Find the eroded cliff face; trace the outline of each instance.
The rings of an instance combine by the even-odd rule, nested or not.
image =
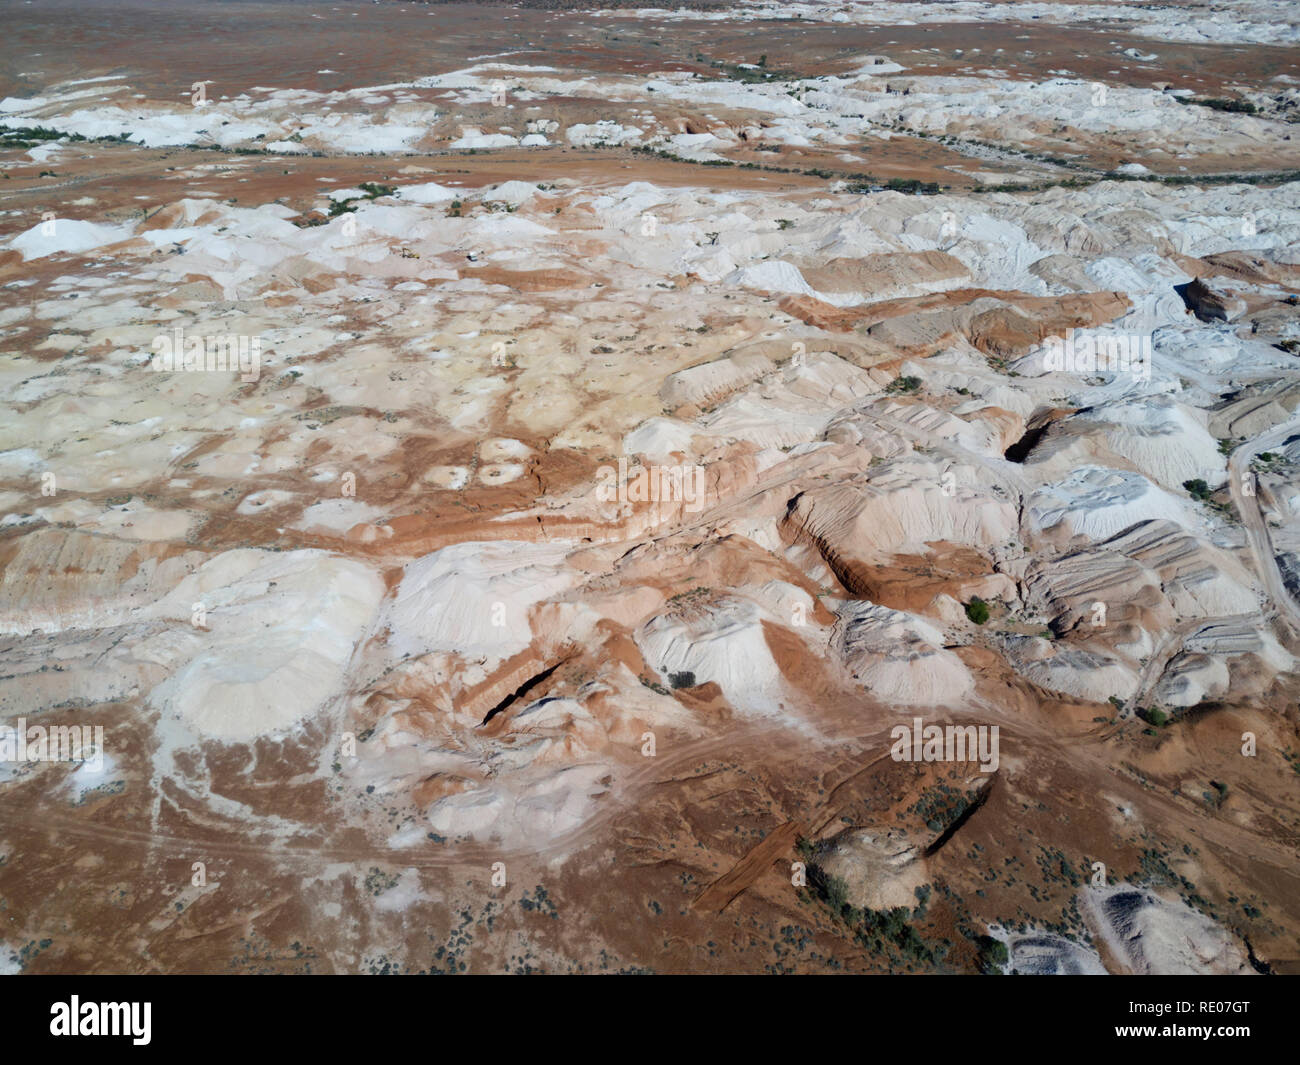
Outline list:
[[[1007,70],[922,70],[916,55],[864,53],[806,73],[601,63],[571,75],[542,59],[476,66],[449,52],[421,78],[214,93],[203,108],[128,94],[133,77],[59,83],[0,105],[11,126],[45,130],[4,165],[15,187],[0,264],[0,727],[103,727],[94,757],[0,759],[0,964],[33,969],[976,969],[976,930],[1002,940],[1021,971],[1238,971],[1294,954],[1297,910],[1297,445],[1300,182],[1161,183],[1150,169],[1294,166],[1285,106],[1226,113],[1154,88],[1057,76],[1031,87],[1032,51]],[[918,936],[905,951],[866,949],[830,911],[837,900],[877,912],[905,906]],[[998,750],[929,745],[930,727],[966,729]],[[946,186],[931,196],[882,188],[894,168]]]

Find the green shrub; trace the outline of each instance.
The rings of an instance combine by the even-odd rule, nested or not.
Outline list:
[[[912,393],[917,391],[920,387],[922,383],[921,379],[915,376],[900,376],[896,378],[887,386],[886,391],[890,393]]]
[[[981,935],[975,941],[977,948],[977,965],[981,973],[988,975],[994,975],[1001,974],[1004,966],[1009,962],[1009,954],[1006,946],[1003,942],[986,935]]]
[[[970,602],[965,605],[965,611],[969,620],[978,625],[982,625],[986,623],[990,616],[988,605],[980,597],[974,597]]]

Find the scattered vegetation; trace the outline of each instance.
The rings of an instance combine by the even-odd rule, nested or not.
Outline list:
[[[345,213],[356,212],[355,204],[360,200],[371,201],[382,196],[391,196],[395,191],[395,187],[383,185],[371,182],[361,182],[358,187],[364,195],[356,197],[348,197],[332,200],[329,209],[329,217],[333,218]]]
[[[848,186],[846,191],[858,194],[865,194],[883,191],[892,191],[909,194],[920,195],[938,195],[942,190],[942,186],[935,182],[926,182],[912,178],[891,178],[882,184],[871,182],[856,182]]]
[[[919,390],[923,381],[915,376],[897,376],[886,388],[886,391],[890,393],[913,393]]]
[[[849,902],[847,884],[840,878],[828,875],[818,865],[809,865],[808,882],[816,898],[826,906],[834,916],[848,927],[856,941],[871,952],[886,957],[891,968],[906,968],[917,963],[928,966],[936,964],[946,952],[941,945],[937,948],[928,944],[911,922],[912,911],[903,906],[883,911],[855,907]]]
[[[1138,717],[1143,720],[1156,727],[1163,727],[1171,721],[1170,716],[1164,711],[1158,708],[1150,708],[1138,707],[1135,712]]]
[[[386,873],[377,867],[371,867],[364,881],[365,890],[373,897],[377,897],[396,886],[399,877]]]
[[[1259,109],[1250,101],[1227,98],[1176,97],[1181,104],[1202,106],[1217,111],[1255,115]]]
[[[712,593],[712,589],[706,586],[698,586],[673,595],[666,601],[671,605],[699,605],[708,599]]]
[[[661,695],[667,696],[671,694],[669,690],[662,685],[650,679],[645,673],[639,675],[638,679],[642,685],[655,692]]]
[[[922,818],[931,832],[940,835],[964,816],[970,807],[970,798],[966,793],[947,784],[941,783],[928,791],[908,810]]]
[[[1004,967],[1009,963],[1009,954],[1005,943],[987,935],[980,935],[974,940],[977,952],[976,963],[980,972],[985,975],[1002,975]]]

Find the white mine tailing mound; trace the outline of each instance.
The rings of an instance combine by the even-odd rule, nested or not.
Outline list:
[[[1052,530],[1059,526],[1071,536],[1082,535],[1093,541],[1104,540],[1141,522],[1153,519],[1164,519],[1189,529],[1201,529],[1206,521],[1193,510],[1192,505],[1158,487],[1140,474],[1097,466],[1084,466],[1058,482],[1035,491],[1028,501],[1027,512],[1037,530]]]
[[[635,640],[647,663],[667,685],[674,673],[692,673],[695,684],[716,683],[727,699],[738,710],[764,713],[775,711],[787,687],[761,627],[764,619],[788,626],[790,618],[772,617],[751,600],[730,597],[702,608],[686,607],[679,612],[660,613],[635,632]]]
[[[1004,968],[1005,974],[1036,975],[1108,975],[1107,971],[1096,952],[1061,936],[1044,932],[1000,935],[991,928],[990,933],[1004,941],[1008,949],[1008,961]]]
[[[1172,624],[1174,614],[1167,606],[1159,576],[1154,570],[1116,551],[1087,549],[1057,560],[1032,562],[1027,573],[1027,582],[1031,595],[1029,603],[1044,602],[1053,620],[1077,621],[1081,617],[1086,620],[1098,601],[1109,609],[1124,604],[1135,603],[1149,610],[1156,609],[1161,624]]]
[[[610,775],[610,768],[603,764],[582,764],[561,769],[511,787],[504,782],[491,784],[471,791],[449,795],[433,803],[428,812],[428,820],[435,831],[450,838],[496,839],[511,843],[535,843],[556,838],[580,826],[592,814],[595,801],[608,790],[605,782]]]
[[[903,403],[896,400],[883,398],[861,408],[868,413],[874,413],[909,426],[920,434],[946,442],[976,454],[1000,458],[1005,450],[1000,426],[995,427],[979,420],[969,421],[954,414],[920,403]],[[904,374],[920,367],[906,362],[903,367]]]
[[[788,447],[817,440],[822,436],[833,412],[823,403],[797,396],[778,388],[759,394],[748,392],[731,398],[700,421],[702,431],[712,437],[727,440],[743,440],[752,442],[761,449]]]
[[[851,214],[838,216],[819,223],[813,222],[807,231],[808,240],[804,247],[805,254],[815,253],[824,260],[839,258],[859,258],[875,254],[897,252],[901,246],[878,231],[874,222],[883,206],[887,211],[900,201],[889,197],[873,197],[871,207],[864,206]],[[942,225],[940,217],[936,213],[933,228],[936,238]]]
[[[81,253],[125,240],[132,236],[134,229],[133,225],[104,225],[72,219],[52,219],[38,224],[11,239],[9,247],[20,252],[25,261],[65,252]]]
[[[691,442],[695,431],[689,424],[670,418],[656,417],[647,420],[625,435],[623,443],[624,452],[628,455],[642,455],[652,459],[666,458],[677,452],[687,455],[694,453]]]
[[[894,553],[925,551],[924,544],[937,541],[984,546],[1004,544],[1018,536],[1017,508],[976,483],[973,470],[939,465],[918,458],[896,460],[864,484],[842,484],[806,491],[799,496],[789,520],[798,529],[840,558],[882,562]],[[945,493],[944,472],[954,472],[950,495]]]
[[[1257,581],[1234,557],[1169,521],[1143,522],[1123,535],[1107,542],[1106,548],[1123,553],[1156,570],[1163,584],[1165,594],[1180,617],[1213,617],[1249,613],[1259,608]]]
[[[1247,654],[1258,655],[1270,666],[1277,670],[1293,668],[1295,660],[1281,645],[1264,624],[1261,618],[1248,619],[1226,619],[1206,624],[1184,641],[1184,648],[1190,652],[1229,656]]]
[[[1180,707],[1193,706],[1206,699],[1223,697],[1231,691],[1238,697],[1257,694],[1267,689],[1276,673],[1295,670],[1296,660],[1281,645],[1259,618],[1227,620],[1208,624],[1184,640],[1182,653],[1170,662],[1156,690],[1156,698],[1163,704]],[[1234,684],[1234,673],[1231,667],[1238,667]],[[1251,656],[1238,663],[1242,656]]]
[[[1106,654],[1077,647],[1059,647],[1043,637],[1011,637],[1006,642],[1006,660],[1022,676],[1041,687],[1097,702],[1107,702],[1112,695],[1129,700],[1137,693],[1139,678],[1136,671],[1121,661]]]
[[[1182,654],[1171,661],[1155,689],[1154,696],[1161,704],[1176,707],[1193,707],[1207,698],[1219,698],[1226,694],[1230,688],[1231,673],[1226,658],[1197,654]]]
[[[735,352],[726,357],[685,369],[669,375],[660,389],[660,396],[668,407],[675,407],[688,404],[703,406],[711,404],[746,386],[773,371],[777,364],[764,352],[753,350]]]
[[[944,648],[943,633],[923,618],[867,602],[851,602],[842,605],[832,638],[832,646],[854,677],[883,702],[907,706],[948,706],[960,704],[974,689],[974,679],[960,657]]]
[[[1244,952],[1230,932],[1180,901],[1166,900],[1143,888],[1122,885],[1103,888],[1086,887],[1081,892],[1081,902],[1085,915],[1115,956],[1126,963],[1130,970],[1137,975],[1196,975],[1219,974],[1250,975],[1254,972]]]
[[[1113,452],[1131,462],[1150,479],[1170,490],[1178,491],[1186,480],[1202,478],[1213,487],[1223,484],[1226,479],[1226,457],[1218,450],[1218,443],[1206,429],[1203,414],[1176,403],[1170,397],[1155,397],[1150,400],[1125,402],[1082,411],[1068,419],[1067,425],[1079,424],[1099,433]]]
[[[867,451],[874,457],[885,459],[897,457],[912,450],[912,445],[897,432],[881,426],[858,411],[843,411],[835,413],[824,434],[825,439],[832,443],[849,444]]]
[[[783,260],[768,260],[759,263],[742,267],[724,277],[723,282],[737,287],[763,292],[810,296],[834,306],[850,306],[863,302],[863,296],[855,292],[837,293],[822,292],[810,286],[797,266]]]
[[[536,184],[518,180],[509,180],[482,192],[479,197],[485,202],[503,202],[517,207],[531,200],[537,196],[539,191]]]
[[[817,400],[827,404],[844,405],[881,392],[883,388],[868,372],[831,351],[809,350],[800,360],[786,363],[782,368],[781,385],[798,395]],[[809,342],[806,346],[812,348],[813,344]]]
[[[417,204],[435,204],[451,201],[463,195],[463,191],[431,182],[416,185],[402,186],[396,189],[395,193],[402,201]]]
[[[518,710],[511,710],[509,718],[509,727],[513,733],[536,733],[540,738],[539,749],[530,763],[537,764],[548,760],[548,752],[554,750],[557,740],[561,741],[567,756],[564,761],[572,761],[574,756],[588,755],[602,747],[607,739],[607,733],[600,723],[582,703],[573,698],[546,697],[538,699]]]
[[[207,631],[191,628],[180,642],[189,660],[175,664],[173,674],[150,693],[149,701],[166,715],[176,715],[202,736],[236,743],[281,731],[314,714],[341,687],[356,644],[368,629],[384,593],[383,580],[368,566],[312,549],[282,553],[238,549],[221,554],[204,565],[149,612],[160,618],[190,621],[196,602],[205,605]]]
[[[468,659],[485,658],[492,663],[527,648],[533,637],[527,611],[535,604],[565,591],[577,583],[578,575],[562,565],[573,545],[566,542],[473,541],[451,545],[409,564],[383,619],[391,631],[388,646],[395,657],[436,652],[458,653]]]
[[[821,438],[840,408],[878,393],[881,387],[865,371],[830,352],[808,352],[796,363],[790,361],[760,382],[751,384],[739,395],[733,396],[699,421],[702,430],[712,436],[735,440],[749,440],[761,448],[777,448],[812,442]]]

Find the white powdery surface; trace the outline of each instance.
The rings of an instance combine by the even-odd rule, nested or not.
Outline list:
[[[753,383],[743,392],[722,403],[716,410],[700,419],[701,428],[714,437],[749,440],[761,448],[782,448],[820,439],[843,403],[877,393],[880,387],[862,370],[830,353],[814,352],[806,355],[803,362],[782,367],[779,376]]]
[[[901,552],[924,553],[934,541],[987,546],[1009,543],[1018,537],[1016,507],[975,482],[975,472],[967,467],[955,467],[956,487],[950,494],[944,492],[946,468],[918,457],[898,460],[880,470],[867,484],[839,484],[807,491],[798,498],[790,519],[828,551],[845,558],[869,561]]]
[[[1063,480],[1039,489],[1030,497],[1027,510],[1033,525],[1041,531],[1063,526],[1070,535],[1082,535],[1094,541],[1106,539],[1142,521],[1153,519],[1165,519],[1189,529],[1198,529],[1205,523],[1188,504],[1160,488],[1139,473],[1113,470],[1098,466],[1085,466]]]
[[[1082,902],[1112,952],[1125,961],[1136,975],[1178,975],[1232,974],[1248,975],[1253,972],[1243,951],[1231,934],[1209,918],[1191,909],[1180,901],[1165,900],[1145,889],[1124,885],[1115,887],[1082,889]]]
[[[1154,697],[1163,705],[1175,707],[1193,707],[1207,698],[1218,698],[1227,693],[1230,683],[1230,671],[1226,659],[1205,655],[1180,655],[1169,666],[1155,690]]]
[[[1112,404],[1080,412],[1070,420],[1098,425],[1107,444],[1114,453],[1127,459],[1149,478],[1165,488],[1177,490],[1189,479],[1205,479],[1213,488],[1226,480],[1226,459],[1198,413],[1163,396],[1153,399]]]
[[[597,799],[607,791],[611,772],[608,766],[598,763],[565,767],[513,788],[503,782],[444,797],[431,805],[427,815],[432,828],[440,834],[453,838],[495,839],[513,843],[551,840],[577,829],[592,815]]]
[[[634,638],[647,663],[667,682],[672,674],[692,673],[696,685],[715,682],[736,709],[762,712],[775,710],[786,687],[763,631],[764,612],[753,602],[738,598],[728,598],[705,608],[658,615],[639,629]]]
[[[282,731],[315,714],[341,687],[355,647],[368,629],[384,593],[383,581],[370,567],[316,550],[277,552],[238,550],[218,555],[185,580],[150,612],[161,618],[191,620],[197,603],[206,609],[206,629],[194,628],[189,659],[175,666],[173,674],[150,693],[150,702],[166,715],[177,716],[202,736],[235,743]]]
[[[695,430],[688,424],[678,420],[664,417],[656,417],[647,420],[625,435],[623,443],[624,452],[629,455],[644,455],[651,458],[665,458],[676,452],[688,455],[693,454],[692,441]]]
[[[397,189],[395,195],[405,202],[419,204],[433,204],[451,201],[463,194],[461,191],[435,183],[425,183],[417,185],[403,186]]]
[[[1105,702],[1113,696],[1129,699],[1137,693],[1139,678],[1136,671],[1121,661],[1108,655],[1077,647],[1058,647],[1042,637],[1013,637],[1006,642],[1006,656],[1008,663],[1027,679],[1041,687],[1097,702]]]
[[[745,288],[780,293],[808,295],[816,295],[815,290],[807,283],[799,269],[791,263],[781,260],[772,260],[741,268],[724,278],[725,283]]]
[[[480,198],[485,202],[503,202],[518,207],[528,202],[536,197],[538,192],[536,184],[518,180],[509,180],[481,193]]]
[[[1107,975],[1107,971],[1095,951],[1056,934],[1034,930],[1018,934],[994,926],[989,933],[1006,944],[1009,957],[1004,970],[1007,974],[1036,975]]]
[[[504,659],[526,648],[534,638],[527,613],[534,604],[565,591],[575,584],[579,576],[562,565],[573,544],[506,541],[471,541],[446,547],[408,565],[394,599],[383,616],[390,630],[389,647],[396,656],[416,656],[432,652],[454,652],[467,658]]]
[[[1209,623],[1183,641],[1183,652],[1170,663],[1156,690],[1156,697],[1163,704],[1180,707],[1194,706],[1205,699],[1225,696],[1231,688],[1238,697],[1266,688],[1276,674],[1295,669],[1295,659],[1277,640],[1261,618],[1223,620]],[[1240,663],[1241,668],[1234,686],[1230,662],[1243,656],[1251,656]]]
[[[1125,554],[1157,572],[1163,585],[1163,591],[1178,615],[1184,617],[1222,617],[1253,612],[1259,605],[1257,581],[1233,556],[1169,522],[1153,521],[1137,526],[1118,538],[1107,543],[1107,548]]]
[[[1033,560],[1026,572],[1026,584],[1030,592],[1029,600],[1037,607],[1041,599],[1044,612],[1063,628],[1069,628],[1088,618],[1096,602],[1116,604],[1142,603],[1162,625],[1172,623],[1171,612],[1164,607],[1162,585],[1158,574],[1152,569],[1118,552],[1089,547],[1059,559]]]
[[[80,253],[113,244],[131,238],[134,227],[127,225],[104,225],[72,219],[52,219],[40,223],[14,237],[9,243],[9,247],[20,252],[24,261],[41,258],[60,253]]]
[[[944,648],[943,633],[923,618],[869,602],[850,602],[841,607],[832,639],[833,647],[853,676],[882,701],[905,706],[937,706],[958,704],[975,689],[974,680],[966,666],[958,656]]]
[[[476,127],[465,127],[462,131],[462,135],[449,143],[448,147],[455,150],[474,149],[491,149],[518,146],[518,139],[508,134],[488,134]]]

